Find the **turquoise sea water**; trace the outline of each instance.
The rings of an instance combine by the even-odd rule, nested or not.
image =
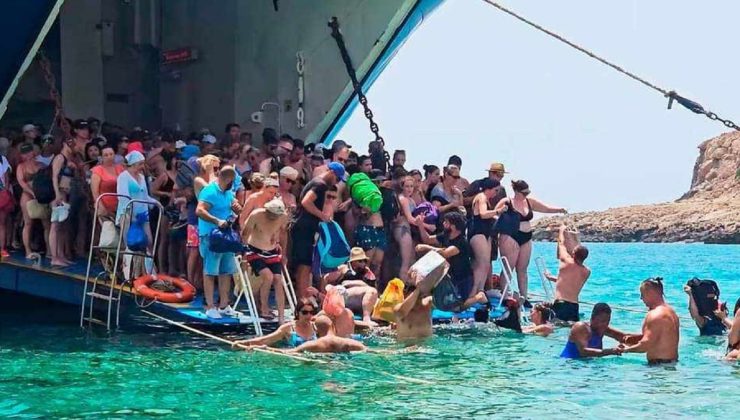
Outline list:
[[[236,351],[177,330],[160,327],[121,331],[109,337],[86,334],[77,327],[77,308],[20,300],[14,296],[0,308],[0,417],[136,418],[140,417],[201,418],[362,418],[433,417],[440,418],[497,417],[604,418],[627,417],[733,417],[739,400],[740,364],[723,362],[725,338],[701,338],[688,316],[682,285],[692,276],[717,279],[730,308],[740,295],[740,246],[685,244],[590,244],[592,275],[581,299],[643,309],[637,288],[643,278],[660,275],[666,278],[666,296],[682,317],[680,361],[675,367],[648,367],[642,354],[581,361],[558,359],[568,333],[564,328],[547,338],[525,336],[487,326],[450,326],[437,328],[434,338],[423,344],[417,353],[340,355],[322,359],[332,362],[322,366],[295,362],[273,356]],[[616,310],[611,320],[616,327],[638,331],[643,315]],[[552,272],[556,269],[553,244],[537,243],[534,254],[546,257]],[[430,384],[405,383],[376,373],[382,371],[429,380]],[[372,347],[396,348],[391,337],[374,337],[367,340]],[[533,263],[529,281],[532,292],[542,291]],[[591,308],[582,306],[582,312],[589,314]]]

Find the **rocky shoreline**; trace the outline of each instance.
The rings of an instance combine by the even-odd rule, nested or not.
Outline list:
[[[553,240],[558,226],[563,222],[578,229],[583,242],[698,242],[718,244],[740,244],[740,132],[730,132],[703,142],[699,147],[699,156],[694,167],[691,189],[675,202],[614,208],[605,211],[578,213],[566,216],[544,218],[535,222],[534,240]]]

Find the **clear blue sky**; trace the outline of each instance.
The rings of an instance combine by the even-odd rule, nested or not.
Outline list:
[[[505,162],[511,178],[527,179],[535,197],[573,211],[596,210],[626,205],[674,200],[688,189],[699,142],[722,133],[725,126],[679,107],[668,112],[663,96],[477,0],[447,0],[411,37],[368,93],[368,98],[390,151],[400,147],[408,151],[408,168],[420,168],[425,163],[444,164],[451,153],[463,158],[463,175],[472,180],[483,175],[491,161]],[[740,2],[724,1],[700,2],[672,1],[507,1],[501,3],[666,89],[674,89],[719,114],[740,124],[740,102],[738,98],[737,18],[740,14]],[[362,152],[372,136],[359,107],[337,138],[346,139]]]

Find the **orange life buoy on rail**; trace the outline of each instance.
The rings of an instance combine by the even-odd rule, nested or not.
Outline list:
[[[196,290],[194,286],[190,284],[187,280],[166,275],[159,274],[155,275],[145,275],[138,278],[134,281],[134,287],[137,293],[147,298],[156,300],[160,302],[169,303],[184,303],[192,301],[196,294]],[[170,282],[181,290],[178,292],[166,292],[157,290],[150,287],[152,283],[159,280]]]

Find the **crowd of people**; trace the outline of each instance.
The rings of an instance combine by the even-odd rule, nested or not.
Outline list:
[[[511,180],[512,196],[508,196],[503,183],[507,173],[504,163],[494,162],[471,182],[461,175],[462,158],[452,155],[444,165],[427,164],[420,170],[406,167],[406,152],[398,149],[390,157],[381,142],[371,142],[366,153],[339,139],[329,146],[310,144],[266,127],[259,142],[232,122],[219,137],[207,129],[187,134],[165,129],[155,133],[139,128],[128,130],[90,118],[69,121],[70,133],[62,139],[42,135],[42,127],[28,123],[20,131],[6,130],[0,133],[0,256],[8,258],[11,247],[23,252],[27,259],[46,257],[52,266],[62,268],[87,255],[92,244],[101,244],[104,238],[120,236],[124,247],[134,248],[129,230],[139,228],[144,239],[137,247],[149,256],[140,272],[157,272],[185,278],[203,293],[205,316],[215,319],[240,315],[232,306],[236,261],[234,252],[214,252],[210,235],[217,229],[233,229],[245,246],[241,256],[252,281],[260,318],[281,323],[275,334],[249,341],[250,346],[270,344],[285,339],[298,345],[316,337],[317,324],[346,347],[357,324],[367,327],[376,325],[371,313],[388,282],[397,278],[407,286],[406,299],[395,308],[399,337],[416,338],[431,334],[431,293],[437,284],[410,269],[419,258],[432,251],[445,259],[457,312],[487,302],[490,289],[507,290],[506,278],[515,276],[522,305],[532,309],[533,324],[524,331],[545,335],[552,331],[551,319],[576,322],[564,354],[588,356],[647,351],[649,360],[675,360],[678,355],[651,347],[659,330],[672,349],[674,320],[676,344],[678,319],[672,309],[663,311],[662,284],[649,279],[640,290],[651,312],[642,335],[627,335],[609,327],[610,306],[597,304],[589,323],[579,322],[579,294],[591,272],[584,264],[589,250],[581,245],[567,248],[561,228],[558,255],[561,267],[557,276],[547,274],[556,285],[554,304],[529,304],[527,272],[532,252],[532,221],[534,213],[566,213],[565,208],[548,205],[533,197],[527,181]],[[343,261],[326,266],[316,241],[334,221],[352,249]],[[293,322],[285,320],[285,282],[293,279],[298,300]],[[500,256],[506,257],[513,273],[494,285],[491,264]],[[625,344],[615,349],[600,350],[603,334]]]

